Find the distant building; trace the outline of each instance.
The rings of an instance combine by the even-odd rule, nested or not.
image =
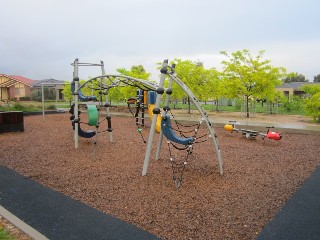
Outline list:
[[[54,100],[64,100],[64,97],[62,93],[65,82],[61,80],[56,80],[51,78],[51,79],[38,80],[33,82],[32,85],[32,89],[31,87],[32,94],[36,94],[41,96],[42,86],[49,89],[51,94],[54,96]]]
[[[276,91],[282,92],[284,96],[287,96],[288,98],[292,98],[292,96],[301,96],[305,94],[305,92],[300,88],[304,85],[311,84],[320,84],[319,82],[291,82],[287,83],[284,83],[280,86],[278,86],[276,87]]]
[[[21,76],[8,75],[4,74],[0,74],[0,100],[7,100],[20,99],[18,98],[23,97],[30,96],[31,94],[31,87],[34,82],[35,81]]]
[[[32,99],[35,96],[41,96],[42,86],[45,88],[47,93],[50,93],[50,96],[52,96],[52,100],[63,100],[64,98],[62,93],[64,85],[64,81],[52,79],[37,80],[33,80],[22,76],[8,75],[4,74],[0,74],[0,100],[18,100],[23,97]],[[48,96],[45,95],[45,98],[48,99]]]

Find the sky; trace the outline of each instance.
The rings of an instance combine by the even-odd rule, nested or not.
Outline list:
[[[176,58],[203,62],[206,68],[222,69],[221,61],[227,59],[219,51],[235,52],[239,50],[248,49],[254,57],[261,50],[265,50],[264,59],[270,60],[273,67],[285,67],[288,72],[295,72],[305,75],[308,80],[313,82],[313,77],[320,74],[320,33],[319,29],[320,21],[319,14],[320,4],[319,0],[210,0],[43,0],[0,0],[0,73],[11,75],[19,75],[35,80],[50,79],[72,81],[73,73],[72,64],[76,58],[85,63],[99,63],[104,60],[106,74],[117,74],[116,69],[121,68],[131,69],[133,65],[143,65],[147,72],[152,73],[152,80],[158,80],[160,74],[156,64],[166,59],[172,60]],[[79,79],[86,79],[100,75],[102,70],[98,67],[79,67]]]

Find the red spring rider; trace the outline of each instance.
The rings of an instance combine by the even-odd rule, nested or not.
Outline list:
[[[270,128],[275,128],[273,127],[267,127],[267,129],[268,129],[266,134],[265,137],[267,137],[269,139],[276,140],[280,140],[282,137],[281,133],[272,131],[270,131]]]

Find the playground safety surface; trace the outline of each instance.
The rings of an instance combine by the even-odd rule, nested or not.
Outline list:
[[[88,239],[102,239],[111,240],[128,239],[144,240],[160,239],[155,236],[141,229],[127,223],[110,215],[105,214],[97,210],[71,198],[65,195],[45,187],[30,179],[28,179],[7,168],[0,166],[0,186],[1,192],[0,197],[0,204],[2,206],[27,224],[31,226],[44,235],[49,239],[55,239],[59,240],[66,239],[71,240]]]
[[[1,157],[0,161],[1,169],[24,182],[35,186],[34,190],[30,189],[25,197],[19,195],[24,189],[15,188],[14,180],[11,184],[0,185],[0,193],[9,188],[10,194],[0,194],[0,204],[6,207],[4,198],[11,195],[27,204],[37,203],[39,207],[45,207],[46,201],[50,202],[57,196],[62,198],[57,202],[59,207],[65,205],[70,199],[73,211],[78,206],[98,212],[100,217],[114,220],[110,215],[120,219],[121,223],[135,225],[134,229],[145,234],[163,239],[255,239],[282,239],[281,230],[301,235],[287,235],[294,239],[309,239],[301,237],[307,236],[312,240],[320,237],[315,221],[319,222],[319,194],[320,136],[318,131],[299,131],[280,129],[284,139],[280,141],[263,140],[259,138],[250,141],[239,134],[224,131],[222,126],[215,127],[224,161],[224,175],[220,177],[212,142],[197,144],[185,170],[183,183],[179,190],[175,190],[172,178],[172,173],[167,146],[164,142],[160,161],[155,162],[152,158],[147,176],[142,177],[141,173],[144,156],[145,146],[136,130],[133,118],[113,117],[114,143],[108,143],[108,133],[99,135],[97,147],[94,152],[93,139],[80,139],[80,149],[74,150],[71,125],[68,114],[47,115],[44,122],[41,116],[25,117],[25,132],[0,134],[0,147]],[[29,218],[40,213],[39,219],[44,226],[51,219],[48,228],[56,223],[49,217],[58,217],[60,211],[55,214],[52,208],[46,212],[27,210]],[[99,228],[95,218],[88,214],[88,218],[76,220],[86,225],[88,230]],[[10,210],[18,215],[26,209],[10,200],[13,206]],[[39,191],[39,189],[50,192],[43,197],[41,194],[32,195],[32,191]],[[59,220],[67,222],[74,221],[67,213],[67,216]],[[55,231],[51,229],[49,234],[55,235],[60,230],[58,225]],[[141,132],[148,136],[148,126]],[[31,226],[36,227],[34,223],[29,222]],[[61,232],[67,231],[62,227]],[[298,230],[303,227],[305,231]],[[6,175],[1,173],[1,178]]]

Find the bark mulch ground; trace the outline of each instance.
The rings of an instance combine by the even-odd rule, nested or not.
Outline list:
[[[259,137],[255,140],[249,140],[237,133],[226,132],[221,126],[215,128],[218,138],[224,163],[224,175],[219,175],[218,165],[212,140],[196,144],[183,174],[183,183],[177,191],[172,180],[173,175],[167,143],[163,140],[161,159],[154,161],[155,150],[152,154],[147,176],[141,176],[146,146],[139,135],[134,118],[116,117],[112,118],[114,143],[109,143],[108,132],[98,134],[97,144],[92,144],[96,138],[88,139],[79,138],[80,149],[74,149],[72,126],[69,119],[70,114],[46,115],[44,122],[41,116],[29,116],[24,118],[25,131],[20,133],[6,133],[0,135],[0,147],[1,157],[0,164],[8,167],[50,188],[60,192],[102,211],[140,227],[164,239],[254,239],[292,195],[320,164],[320,136],[318,132],[282,130],[283,139],[281,141],[263,140]],[[185,151],[172,151],[176,161],[183,162],[185,157]],[[142,131],[143,137],[148,138],[149,128],[145,127]],[[101,125],[100,130],[107,129],[105,120]],[[207,130],[202,125],[199,135]],[[157,136],[153,145],[156,150]],[[82,129],[89,129],[84,124]],[[84,115],[82,121],[86,121]]]

